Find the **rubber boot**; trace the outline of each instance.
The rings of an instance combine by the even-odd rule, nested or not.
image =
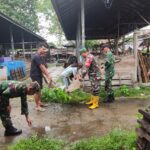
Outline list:
[[[13,136],[20,135],[22,132],[22,130],[19,130],[15,128],[12,126],[13,127],[6,128],[4,135],[7,136]]]
[[[86,102],[87,105],[93,104],[93,95],[91,95],[91,97],[90,101]]]
[[[99,96],[93,96],[93,104],[88,108],[93,109],[100,107],[99,106]]]
[[[110,94],[110,96],[109,94],[104,102],[105,103],[111,103],[115,100],[114,95],[115,94]]]
[[[111,99],[113,103],[115,101],[114,92],[111,96]]]

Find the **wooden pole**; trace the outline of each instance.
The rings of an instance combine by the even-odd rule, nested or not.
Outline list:
[[[139,31],[135,30],[133,36],[133,41],[134,39],[133,44],[134,53],[135,63],[135,69],[134,78],[134,82],[137,82],[138,66],[139,66],[138,53],[138,32]]]
[[[123,37],[122,49],[123,55],[125,52],[125,34]]]
[[[9,27],[10,35],[11,46],[12,52],[12,58],[14,61],[14,54],[15,56],[14,52],[15,54],[14,45],[14,40],[12,27],[11,26]]]
[[[32,51],[33,53],[32,48],[32,42],[30,45],[31,55],[31,59],[32,57]]]
[[[81,42],[81,24],[80,13],[79,11],[78,18],[77,28],[76,37],[76,56],[78,60],[79,62],[80,60],[80,56],[79,51],[81,47],[80,48]]]
[[[22,31],[22,44],[23,54],[24,62],[25,60],[25,46],[24,39],[24,35]]]
[[[85,47],[85,1],[83,0],[81,0],[81,46],[84,47]]]

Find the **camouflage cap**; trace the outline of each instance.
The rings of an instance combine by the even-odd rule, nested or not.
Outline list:
[[[33,91],[38,92],[40,91],[40,86],[38,82],[36,81],[32,82],[31,81],[30,85],[33,90]]]
[[[81,53],[79,54],[81,54],[88,51],[87,50],[86,48],[81,48],[79,52]]]

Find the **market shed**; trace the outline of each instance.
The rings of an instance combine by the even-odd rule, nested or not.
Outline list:
[[[23,49],[23,53],[25,51],[25,47],[32,50],[32,48],[36,48],[37,41],[38,42],[45,42],[46,44],[46,40],[40,36],[31,31],[24,27],[19,24],[7,16],[2,13],[0,13],[0,42],[1,48],[2,50],[7,49],[11,49],[13,53],[13,58],[14,56],[14,50],[15,48],[19,49]]]
[[[118,50],[118,42],[121,37],[124,39],[126,34],[134,31],[134,35],[133,37],[134,41],[133,44],[133,48],[135,56],[135,71],[134,80],[136,83],[137,79],[138,58],[137,51],[138,45],[137,43],[139,31],[137,30],[147,25],[150,25],[150,0],[51,0],[61,25],[68,40],[76,40],[76,54],[79,59],[79,50],[81,47],[85,47],[85,40],[90,39],[103,39],[114,40],[115,47],[116,53]]]
[[[140,28],[150,24],[150,10],[149,12],[150,5],[150,1],[148,0],[52,0],[53,5],[66,36],[68,40],[76,40],[77,32],[78,28],[78,24],[80,24],[81,31],[85,29],[85,39],[107,39],[109,38],[114,39],[121,36],[126,34],[138,28]]]

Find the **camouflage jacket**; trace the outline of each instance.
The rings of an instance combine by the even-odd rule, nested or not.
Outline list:
[[[88,73],[90,80],[100,80],[101,77],[99,68],[95,60],[93,55],[92,54],[88,54],[88,55],[85,60],[85,66],[87,70],[85,71]]]
[[[108,53],[107,51],[105,62],[105,78],[109,77],[107,78],[112,77],[114,76],[114,57],[111,51],[109,51]]]
[[[0,83],[0,95],[1,103],[8,104],[9,104],[9,98],[21,97],[21,114],[23,114],[28,115],[28,111],[27,96],[27,88],[26,84],[21,82],[15,81],[3,81],[1,82]]]

